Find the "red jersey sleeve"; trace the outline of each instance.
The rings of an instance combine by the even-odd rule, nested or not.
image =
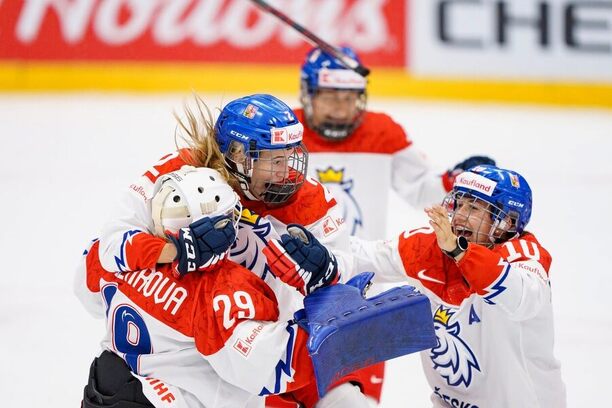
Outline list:
[[[153,235],[149,201],[153,196],[155,182],[159,176],[181,168],[190,156],[190,150],[182,149],[165,156],[150,168],[135,182],[129,186],[114,209],[112,217],[105,225],[100,236],[100,256],[103,267],[110,272],[123,272],[140,270],[154,267],[164,246],[167,242],[163,238]]]
[[[178,170],[184,165],[188,164],[192,157],[191,149],[185,148],[168,154],[164,156],[143,174],[153,183],[162,175]]]
[[[534,261],[541,265],[546,276],[542,276],[543,279],[548,279],[548,274],[552,259],[547,250],[543,248],[532,234],[526,233],[520,237],[506,242],[497,246],[493,249],[489,249],[479,245],[470,244],[467,252],[458,264],[459,268],[466,279],[475,290],[480,294],[485,293],[485,289],[491,286],[504,272],[508,264],[515,264]],[[540,274],[540,268],[532,269]],[[524,266],[524,268],[529,268],[529,266]]]

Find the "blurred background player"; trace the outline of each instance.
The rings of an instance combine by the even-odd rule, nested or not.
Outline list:
[[[452,192],[447,196],[444,207],[438,205],[425,209],[431,226],[404,232],[394,241],[366,241],[356,238],[352,240],[358,270],[377,270],[375,278],[387,282],[408,280],[430,298],[438,346],[428,351],[421,352],[422,364],[433,393],[431,399],[435,407],[479,406],[514,407],[566,407],[565,387],[561,378],[560,364],[553,355],[554,331],[549,275],[551,256],[532,233],[525,231],[532,212],[532,192],[526,180],[516,172],[491,166],[477,166],[457,176]]]
[[[351,234],[370,239],[386,238],[385,234],[388,193],[391,188],[410,204],[418,208],[440,202],[452,185],[453,178],[463,170],[478,164],[495,164],[491,158],[479,156],[470,157],[442,175],[436,173],[430,166],[424,155],[413,144],[401,126],[385,113],[367,111],[367,82],[365,78],[347,68],[337,59],[318,48],[309,51],[301,68],[301,109],[296,109],[295,113],[304,125],[304,142],[310,153],[310,174],[328,187],[339,200],[343,208],[343,215]],[[350,47],[341,47],[342,52],[360,62],[356,53]]]
[[[203,101],[196,98],[196,108],[185,112],[187,120],[179,123],[189,147],[165,156],[129,188],[111,221],[104,226],[100,241],[100,263],[109,272],[126,272],[154,267],[158,263],[173,263],[175,272],[180,276],[193,272],[181,249],[185,243],[179,239],[171,243],[153,234],[147,210],[147,201],[158,178],[187,164],[197,167],[210,167],[228,175],[229,182],[240,196],[245,209],[241,223],[248,224],[249,229],[256,231],[254,239],[242,236],[243,229],[239,229],[236,243],[230,252],[230,260],[243,265],[264,280],[269,274],[266,259],[261,252],[269,240],[287,233],[287,224],[301,224],[315,239],[309,247],[300,246],[298,236],[283,241],[283,245],[300,249],[304,269],[308,269],[308,274],[302,277],[304,294],[337,281],[340,272],[348,272],[352,265],[348,232],[342,222],[337,202],[327,189],[315,180],[306,177],[308,153],[302,144],[302,126],[287,104],[270,95],[256,94],[233,100],[224,107],[215,121]],[[196,269],[221,258],[219,252],[231,245],[226,242],[209,242],[207,234],[196,233],[194,237],[196,256],[202,260]],[[344,400],[347,407],[366,403],[361,393],[362,402],[354,396],[354,384],[361,385],[361,376],[349,376],[324,398],[330,401]],[[318,399],[315,386],[305,390],[297,390],[287,397],[302,404]]]
[[[313,381],[313,366],[305,346],[308,334],[293,321],[293,313],[302,306],[281,304],[294,290],[281,283],[271,286],[245,268],[222,257],[213,267],[178,277],[171,263],[162,264],[144,270],[115,274],[106,272],[99,261],[99,241],[95,240],[85,253],[76,278],[76,293],[85,306],[94,316],[106,318],[106,333],[102,343],[102,352],[92,363],[83,401],[83,408],[206,407],[253,407],[263,403],[261,393],[291,391]],[[186,166],[180,170],[164,175],[157,180],[150,202],[151,221],[160,238],[191,245],[192,259],[196,260],[193,239],[201,228],[223,232],[226,226],[236,230],[240,211],[238,196],[218,172],[212,169]],[[286,363],[292,368],[281,373],[278,367]]]

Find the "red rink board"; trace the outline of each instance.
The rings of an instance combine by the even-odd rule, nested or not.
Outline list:
[[[49,61],[80,61],[189,62],[285,64],[299,63],[310,46],[292,29],[272,16],[262,12],[248,0],[13,0],[0,2],[0,60]],[[391,67],[403,67],[406,61],[406,2],[402,0],[278,0],[271,3],[330,43],[354,46],[367,64]]]

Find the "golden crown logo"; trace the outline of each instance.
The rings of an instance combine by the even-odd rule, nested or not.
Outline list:
[[[241,215],[241,220],[250,224],[255,225],[257,224],[258,220],[260,217],[259,215],[246,208],[243,208]]]
[[[441,306],[436,310],[434,317],[434,321],[437,321],[441,323],[446,326],[447,325],[450,318],[454,313],[449,311],[451,310],[447,309],[446,309]]]
[[[317,170],[319,181],[322,183],[342,183],[344,176],[344,169],[334,170],[330,165],[325,171]]]

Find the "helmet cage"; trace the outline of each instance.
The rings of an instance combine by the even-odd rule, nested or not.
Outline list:
[[[257,149],[253,143],[248,149],[243,143],[232,141],[224,155],[227,166],[231,174],[235,176],[245,197],[251,200],[259,200],[270,206],[282,204],[289,200],[293,194],[297,192],[304,182],[307,173],[308,151],[302,143],[279,149]],[[265,183],[265,189],[262,191],[254,185],[253,175],[256,172],[258,178],[272,180],[278,177],[279,169],[276,160],[286,164],[282,181],[274,182],[269,181]],[[262,152],[273,152],[273,157],[265,158]]]
[[[492,203],[485,200],[466,191],[455,189],[448,193],[443,202],[443,205],[449,213],[450,220],[453,233],[458,236],[465,236],[470,242],[488,247],[492,247],[496,244],[503,242],[517,235],[516,225],[519,214],[514,211],[504,211],[501,205]],[[481,225],[486,221],[490,222],[491,226],[486,233],[481,232]],[[467,219],[472,228],[467,228],[464,222],[459,222],[459,210],[462,221]],[[475,211],[484,211],[485,215],[480,217],[480,220],[476,219]],[[467,211],[461,209],[467,206]]]
[[[365,89],[361,90],[350,90],[358,93],[358,97],[355,102],[355,115],[344,123],[330,122],[325,120],[318,124],[314,124],[314,117],[313,98],[317,97],[318,92],[322,89],[341,91],[346,91],[345,89],[329,88],[321,88],[311,89],[306,81],[301,81],[301,94],[300,99],[304,109],[304,116],[307,126],[323,137],[330,140],[341,140],[351,135],[362,122],[366,108],[367,102],[367,93]]]

